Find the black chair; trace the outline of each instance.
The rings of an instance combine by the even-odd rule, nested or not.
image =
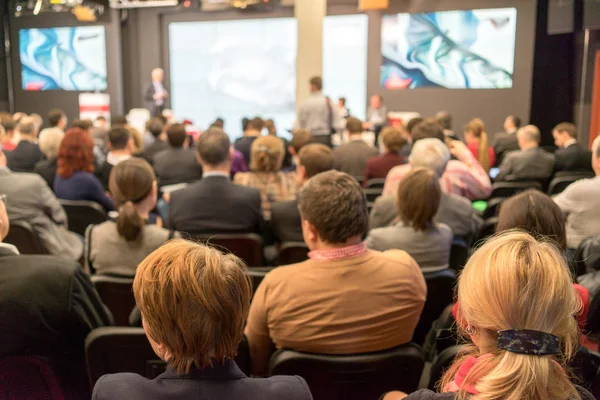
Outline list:
[[[569,175],[555,176],[551,181],[548,188],[548,195],[552,196],[560,193],[566,189],[569,185],[581,179],[590,178],[589,174],[585,174],[573,174]]]
[[[423,310],[416,328],[413,335],[413,342],[422,345],[433,323],[442,313],[446,307],[454,302],[454,288],[456,281],[456,273],[451,269],[423,274],[427,285],[427,298]]]
[[[363,189],[364,194],[365,194],[368,203],[374,203],[376,199],[382,195],[382,189],[378,188],[370,188],[368,189]]]
[[[308,254],[309,250],[307,246],[304,242],[288,242],[282,244],[279,253],[278,261],[278,265],[287,265],[302,262],[308,259]]]
[[[480,231],[479,239],[481,240],[493,235],[496,231],[496,227],[499,221],[498,217],[492,217],[494,218],[489,218],[485,220]]]
[[[113,315],[117,326],[129,326],[129,316],[132,310],[135,306],[135,301],[132,290],[133,278],[118,277],[98,275],[93,275],[91,279],[104,304],[106,305]]]
[[[424,358],[421,348],[414,344],[411,343],[380,352],[355,355],[327,355],[303,353],[285,349],[276,352],[272,357],[269,364],[269,375],[298,375],[306,379],[314,400],[375,400],[388,391],[399,390],[410,393],[417,389],[424,364]]]
[[[543,187],[542,183],[538,181],[507,181],[505,182],[497,182],[492,185],[492,194],[490,195],[490,199],[501,197],[507,198],[519,193],[528,189],[536,189],[541,191]]]
[[[84,236],[86,230],[89,225],[95,225],[103,223],[109,219],[103,207],[98,203],[91,201],[82,201],[60,200],[61,204],[65,210],[68,220],[69,230]]]
[[[385,178],[376,178],[372,179],[369,179],[365,184],[365,189],[379,189],[383,190],[385,183]]]
[[[431,367],[430,373],[429,388],[431,390],[435,390],[438,383],[442,378],[444,373],[453,362],[457,356],[461,351],[465,350],[466,346],[464,345],[455,345],[444,350],[437,356]]]
[[[63,400],[65,397],[57,378],[50,364],[43,358],[30,356],[0,357],[0,399],[25,399],[48,400]]]
[[[42,241],[35,233],[29,223],[22,221],[10,221],[10,228],[7,236],[4,241],[17,247],[20,253],[20,254],[33,255],[47,255],[49,252]]]
[[[496,197],[498,198],[493,198],[488,201],[487,203],[487,207],[483,214],[483,219],[485,220],[490,218],[497,217],[498,211],[502,203],[503,202],[508,198],[506,197]]]
[[[554,178],[558,177],[573,176],[578,176],[582,178],[593,178],[595,177],[595,173],[593,171],[589,170],[581,170],[579,171],[559,171],[554,174]]]
[[[157,357],[147,339],[143,328],[117,327],[104,327],[93,330],[86,339],[85,344],[86,359],[90,383],[92,387],[101,376],[108,374],[127,372],[135,373],[152,380],[165,371],[166,363]],[[238,348],[238,355],[234,358],[241,370],[248,374],[250,369],[250,358],[248,340],[244,337]]]
[[[575,252],[573,259],[576,266],[576,276],[580,276],[586,274],[586,273],[600,270],[600,235],[595,235],[586,238],[581,242]]]
[[[256,267],[254,268],[250,268],[246,270],[246,275],[251,279],[253,290],[253,294],[255,293],[258,287],[268,272],[270,272],[274,267]]]
[[[261,237],[253,233],[247,234],[213,234],[193,235],[192,239],[230,253],[234,254],[245,262],[248,266],[252,267],[263,266],[264,264],[262,244],[263,245]]]
[[[469,246],[464,239],[455,237],[453,240],[450,252],[449,268],[450,268],[456,271],[462,270],[465,265],[469,257]]]

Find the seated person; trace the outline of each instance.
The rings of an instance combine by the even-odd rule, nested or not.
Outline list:
[[[598,211],[598,201],[600,194],[600,137],[597,137],[592,144],[592,167],[596,175],[594,178],[580,180],[570,185],[561,193],[555,196],[554,200],[566,216],[567,244],[569,248],[576,249],[585,238],[595,235],[600,234],[600,214]]]
[[[16,130],[16,123],[9,114],[2,113],[0,116],[0,124],[5,132],[2,143],[2,151],[7,152],[14,150],[18,143],[18,136]]]
[[[432,272],[448,268],[453,235],[452,230],[447,225],[435,223],[433,219],[438,211],[441,195],[441,191],[437,175],[431,170],[423,168],[416,168],[402,180],[398,188],[397,200],[398,214],[400,221],[393,226],[375,229],[370,232],[365,242],[368,248],[381,251],[397,249],[406,251],[419,265],[423,272]]]
[[[268,362],[274,349],[272,343],[278,348],[287,348],[311,353],[334,354],[352,354],[372,352],[392,348],[411,341],[425,302],[426,286],[422,273],[415,261],[404,251],[396,250],[385,253],[368,250],[361,240],[367,229],[368,219],[366,199],[357,181],[347,174],[335,171],[327,171],[314,176],[302,188],[299,195],[299,205],[305,242],[310,250],[309,260],[298,264],[277,268],[267,274],[254,295],[245,331],[250,346],[253,374],[260,375],[266,374]]]
[[[190,234],[219,233],[261,233],[262,218],[260,193],[257,189],[239,186],[232,183],[230,178],[231,158],[232,149],[229,138],[225,132],[218,128],[211,128],[199,136],[196,146],[198,162],[202,164],[205,172],[203,179],[190,185],[184,189],[173,192],[170,198],[168,224],[169,228]]]
[[[154,139],[152,143],[145,146],[143,154],[143,158],[152,164],[154,156],[161,151],[169,149],[169,145],[167,142],[167,132],[168,125],[163,123],[162,119],[156,117],[149,120],[146,125],[146,130],[151,134]]]
[[[8,166],[13,172],[33,172],[35,166],[39,161],[43,159],[43,155],[37,144],[37,137],[38,131],[35,123],[31,117],[23,117],[17,125],[17,129],[19,137],[19,143],[14,149],[6,154]]]
[[[130,159],[135,149],[135,146],[130,131],[123,126],[115,126],[108,131],[108,144],[109,152],[106,157],[106,159],[96,172],[96,175],[102,184],[105,191],[109,191],[109,180],[113,167],[117,165],[121,162]]]
[[[457,326],[473,344],[446,371],[441,382],[439,395],[427,390],[420,390],[408,396],[400,392],[389,392],[383,400],[450,400],[467,398],[498,399],[594,399],[591,394],[569,380],[568,365],[578,345],[578,327],[573,315],[579,312],[580,302],[573,288],[570,274],[561,251],[549,243],[539,242],[526,233],[512,231],[488,241],[473,254],[459,278],[458,295]]]
[[[184,126],[180,124],[173,124],[167,130],[167,137],[170,148],[157,153],[154,157],[153,162],[153,166],[158,177],[160,187],[182,183],[190,183],[198,181],[202,178],[202,167],[198,164],[194,151],[188,148],[187,133]]]
[[[261,193],[263,215],[266,221],[270,219],[271,211],[271,204],[278,201],[292,200],[296,198],[296,193],[298,185],[296,174],[288,172],[281,172],[280,170],[285,153],[283,143],[279,138],[272,136],[262,136],[253,141],[251,155],[250,172],[235,174],[234,183],[243,186],[252,187],[258,189]]]
[[[493,138],[493,146],[496,157],[497,165],[500,165],[505,155],[510,152],[520,150],[516,133],[521,125],[521,119],[515,115],[509,115],[504,122],[504,132],[496,133]]]
[[[298,199],[278,202],[272,204],[271,225],[276,240],[281,243],[288,242],[303,242],[302,225],[300,213],[298,206]],[[330,147],[322,144],[315,143],[304,146],[300,151],[297,162],[297,170],[298,180],[302,186],[311,178],[320,173],[333,169],[333,153]]]
[[[554,171],[555,159],[554,155],[545,151],[539,147],[541,137],[539,129],[533,125],[528,125],[519,129],[517,133],[518,142],[521,150],[508,153],[499,167],[499,172],[496,177],[496,181],[516,180],[539,180],[544,181],[550,179]]]
[[[577,130],[575,125],[567,122],[563,122],[554,127],[553,132],[554,143],[558,148],[554,153],[556,161],[555,164],[555,172],[567,171],[568,172],[592,172],[591,161],[592,155],[590,151],[582,146],[577,141]]]
[[[134,374],[126,373],[102,376],[94,387],[93,400],[132,399],[192,399],[215,400],[232,399],[281,400],[312,400],[311,392],[303,378],[296,376],[276,376],[265,379],[248,378],[235,363],[234,359],[243,336],[243,327],[248,312],[252,291],[249,281],[244,272],[246,268],[241,260],[232,254],[225,255],[213,248],[183,240],[175,240],[163,246],[148,256],[138,267],[133,288],[135,299],[143,318],[143,326],[147,337],[156,355],[168,364],[167,371],[152,380]]]
[[[367,181],[371,179],[384,179],[392,168],[398,165],[405,163],[404,159],[400,153],[405,145],[408,143],[402,132],[401,128],[388,127],[383,129],[380,136],[383,149],[383,154],[368,159],[365,172],[363,185],[366,185]]]
[[[56,128],[48,128],[43,130],[40,134],[39,145],[40,149],[46,158],[42,160],[35,165],[34,172],[42,176],[50,188],[53,188],[57,169],[57,156],[60,145],[64,137],[64,133],[61,129],[54,127]]]
[[[89,278],[82,270],[78,263],[60,256],[20,255],[16,247],[7,243],[2,243],[9,231],[9,219],[5,205],[8,198],[3,194],[0,203],[0,318],[2,326],[0,330],[0,357],[35,355],[48,358],[66,399],[82,399],[89,398],[90,393],[85,361],[84,342],[87,335],[95,328],[113,324],[113,318],[102,303]],[[14,173],[18,177],[33,177],[45,186],[39,176],[32,174]],[[5,179],[0,179],[2,187]]]
[[[155,208],[157,197],[157,189],[156,180],[153,169],[144,159],[133,158],[120,163],[111,171],[110,188],[118,207],[119,215],[115,221],[108,221],[96,226],[90,225],[86,231],[85,269],[101,274],[125,276],[134,276],[138,264],[149,254],[155,250],[168,240],[180,234],[149,223],[150,213]]]
[[[293,132],[291,141],[289,142],[288,151],[291,156],[292,160],[292,164],[287,168],[282,168],[282,171],[287,171],[291,172],[296,171],[296,167],[298,164],[298,156],[301,149],[306,145],[313,143],[313,137],[309,130],[302,129],[297,129]]]
[[[243,137],[239,138],[235,141],[234,148],[238,151],[243,154],[247,166],[251,164],[251,151],[252,145],[255,140],[262,135],[262,130],[264,126],[264,121],[258,117],[246,121],[243,125]]]
[[[93,141],[89,135],[79,128],[70,128],[66,133],[59,148],[57,162],[57,173],[54,184],[54,191],[58,198],[66,200],[78,200],[93,201],[100,204],[107,211],[113,210],[113,201],[106,195],[101,183],[94,175]]]
[[[93,150],[94,158],[94,166],[97,167],[97,172],[99,171],[101,166],[104,164],[106,156],[105,152],[103,151],[103,147],[96,144],[96,140],[94,140],[93,132],[92,131],[94,127],[93,121],[89,119],[85,119],[81,120],[77,119],[72,122],[71,128],[78,128],[82,130],[91,137],[94,144]]]
[[[433,219],[435,223],[449,225],[454,235],[466,238],[472,237],[480,231],[483,221],[476,213],[470,201],[463,197],[455,194],[442,192],[438,211]],[[419,140],[412,149],[409,159],[413,168],[423,167],[434,171],[438,177],[443,176],[446,167],[450,160],[450,153],[446,145],[438,139],[428,138]],[[369,226],[371,230],[391,225],[399,220],[396,203],[396,194],[393,195],[381,196],[376,199],[370,217]]]
[[[341,145],[334,150],[334,168],[339,171],[347,173],[352,176],[357,177],[361,177],[365,176],[366,169],[368,160],[378,155],[378,151],[365,142],[362,138],[363,130],[363,125],[361,121],[353,117],[348,117],[345,128],[349,137],[349,142]]]
[[[473,155],[478,161],[484,170],[488,171],[495,166],[495,155],[493,147],[488,146],[488,136],[485,130],[485,126],[482,120],[478,118],[475,118],[468,123],[465,128],[464,135],[467,146]]]

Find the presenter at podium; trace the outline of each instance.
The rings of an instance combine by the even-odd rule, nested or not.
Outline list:
[[[146,93],[145,99],[148,104],[148,107],[151,112],[153,116],[160,116],[165,108],[166,102],[169,96],[168,92],[165,88],[163,84],[164,76],[164,71],[160,68],[155,68],[152,72],[152,84],[147,88]]]

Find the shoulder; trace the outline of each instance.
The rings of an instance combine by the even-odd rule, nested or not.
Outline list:
[[[447,224],[443,223],[439,223],[435,225],[437,226],[436,227],[441,234],[445,237],[452,241],[453,237],[453,233],[451,229]]]
[[[299,376],[274,376],[272,377],[263,379],[247,378],[247,380],[251,380],[256,386],[260,386],[264,394],[261,395],[261,398],[284,398],[290,400],[312,400],[312,396],[309,388],[305,380]]]
[[[402,165],[399,165],[392,168],[389,172],[387,178],[386,176],[386,181],[391,178],[404,175],[405,174],[412,168],[410,164],[406,164]]]
[[[288,282],[293,279],[291,278],[298,274],[302,274],[306,269],[314,261],[308,260],[300,263],[277,267],[268,273],[263,280],[261,284],[268,288],[269,287],[274,287],[280,284]]]
[[[409,395],[404,400],[451,400],[455,399],[454,393],[436,393],[426,389],[422,389]]]
[[[24,185],[43,186],[47,185],[46,181],[38,174],[34,173],[20,173],[16,172],[9,174],[5,175],[5,177],[13,178],[11,179],[15,182],[17,182],[21,185],[26,184]]]
[[[235,184],[242,185],[247,184],[251,179],[253,173],[251,172],[239,172],[235,174],[233,181]]]
[[[0,263],[6,262],[11,264],[14,267],[19,266],[19,272],[30,277],[34,277],[33,279],[49,283],[59,280],[68,280],[75,276],[80,268],[79,264],[73,261],[58,256],[42,255],[20,255],[13,257],[0,257]]]
[[[167,240],[171,235],[171,230],[155,225],[146,225],[144,228],[144,240],[158,240],[159,242],[163,242]]]
[[[120,373],[118,374],[104,375],[95,384],[92,397],[93,400],[98,400],[120,398],[127,396],[131,396],[142,390],[143,385],[149,385],[152,381],[139,375],[131,373]]]
[[[473,210],[471,202],[464,197],[455,194],[449,193],[442,193],[441,201],[446,203],[454,207],[459,208],[463,208],[469,211]]]

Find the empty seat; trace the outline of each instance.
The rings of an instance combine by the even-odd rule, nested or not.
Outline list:
[[[61,204],[65,210],[68,220],[69,230],[84,236],[88,225],[95,225],[100,224],[108,220],[108,217],[103,207],[98,203],[91,201],[82,201],[60,200]]]
[[[24,399],[47,400],[64,400],[64,396],[59,383],[50,365],[45,359],[31,356],[23,357],[8,357],[0,358],[0,399]]]
[[[135,301],[132,290],[133,278],[118,277],[98,275],[93,275],[91,279],[104,304],[107,306],[113,315],[115,322],[118,326],[129,326],[129,315],[135,306]]]
[[[230,253],[234,254],[245,262],[250,267],[264,266],[262,240],[260,236],[253,233],[248,234],[211,234],[193,235],[192,239]]]
[[[505,182],[497,182],[492,185],[492,194],[490,195],[490,199],[501,197],[510,197],[525,190],[533,188],[533,189],[542,190],[542,183],[538,181],[509,181]]]
[[[309,250],[307,246],[304,242],[288,242],[282,244],[279,252],[278,265],[286,265],[298,263],[304,261],[308,259],[308,254]]]
[[[32,229],[31,225],[23,221],[10,221],[10,228],[7,236],[4,241],[4,242],[15,245],[21,254],[34,255],[44,255],[49,253],[44,244]]]
[[[299,375],[306,380],[313,396],[314,400],[354,400],[377,399],[384,393],[394,390],[399,390],[409,393],[417,389],[424,364],[424,358],[421,348],[414,344],[410,343],[395,348],[379,352],[354,355],[328,355],[304,353],[286,349],[276,352],[272,357],[269,364],[270,375]]]
[[[551,181],[548,188],[548,195],[552,196],[560,193],[566,189],[570,185],[578,180],[583,179],[594,177],[589,174],[581,173],[579,174],[563,175],[554,177]]]
[[[383,190],[385,183],[385,178],[373,178],[375,179],[370,179],[366,182],[365,187],[365,189],[379,189]]]

